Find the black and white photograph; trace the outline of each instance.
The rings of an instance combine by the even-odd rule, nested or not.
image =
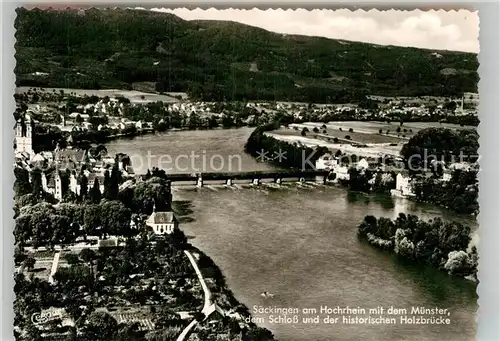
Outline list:
[[[477,333],[479,241],[479,123],[479,16],[475,10],[317,9],[193,9],[131,4],[126,6],[49,4],[18,7],[15,14],[15,126],[3,128],[13,134],[13,168],[14,300],[13,340],[27,341],[474,341]]]

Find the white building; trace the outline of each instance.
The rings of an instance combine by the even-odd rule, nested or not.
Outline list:
[[[391,194],[395,196],[403,196],[401,197],[415,196],[411,182],[411,178],[408,176],[401,173],[399,173],[396,177],[396,188],[395,190],[391,190]]]
[[[369,164],[367,160],[364,158],[363,158],[357,163],[356,168],[359,170],[365,170],[369,168]]]
[[[452,172],[448,169],[444,171],[442,176],[442,180],[446,182],[450,181],[452,177]]]
[[[339,166],[334,169],[335,177],[336,180],[345,181],[349,181],[350,177],[349,172],[349,168],[346,166]]]
[[[147,220],[146,225],[151,227],[156,235],[171,234],[178,228],[178,221],[175,216],[173,212],[170,211],[166,212],[156,212],[156,209],[154,207],[153,212]]]

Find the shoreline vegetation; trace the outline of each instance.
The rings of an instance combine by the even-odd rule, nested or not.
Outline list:
[[[402,213],[394,220],[382,217],[366,216],[363,222],[358,227],[358,237],[373,246],[394,254],[400,257],[417,263],[434,267],[446,272],[451,275],[467,278],[477,282],[478,253],[476,246],[471,245],[470,227],[456,222],[445,222],[438,218],[425,221],[413,215],[406,215]]]

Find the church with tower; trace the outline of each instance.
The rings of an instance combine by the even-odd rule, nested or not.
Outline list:
[[[15,153],[27,154],[30,158],[34,156],[33,143],[33,133],[34,123],[31,118],[31,117],[28,113],[23,120],[21,117],[17,121],[15,127],[15,134],[14,149]]]

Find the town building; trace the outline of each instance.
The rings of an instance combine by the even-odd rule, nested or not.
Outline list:
[[[334,169],[335,179],[339,181],[348,181],[350,180],[349,169],[347,166],[342,165],[342,166],[337,167]]]
[[[359,170],[365,170],[369,168],[369,164],[367,160],[364,158],[363,158],[357,163],[356,168]]]

